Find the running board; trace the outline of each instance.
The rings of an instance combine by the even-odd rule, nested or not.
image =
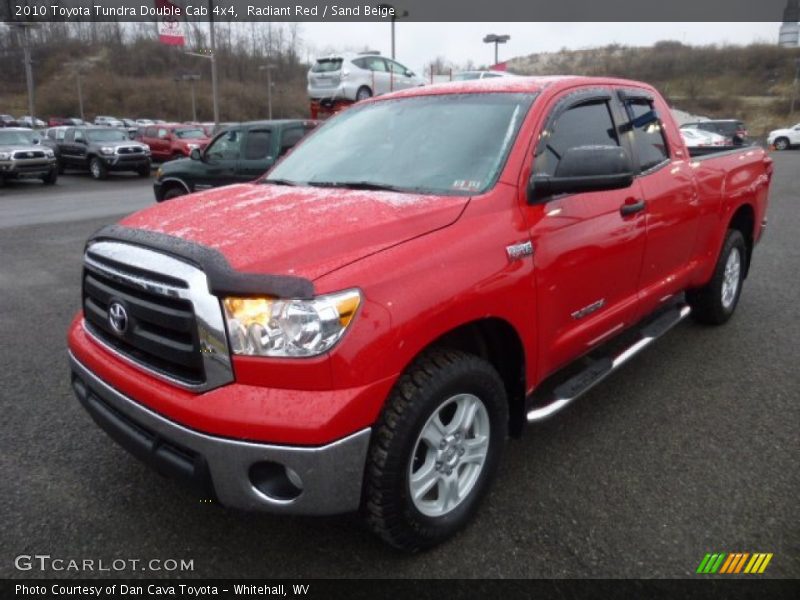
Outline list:
[[[589,365],[553,390],[548,401],[542,405],[534,407],[527,412],[527,422],[535,422],[543,420],[560,411],[621,367],[636,355],[687,317],[692,310],[688,305],[682,304],[671,308],[640,329],[638,339],[615,355],[592,360]]]

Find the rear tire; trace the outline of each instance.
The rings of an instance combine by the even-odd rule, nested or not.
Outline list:
[[[372,92],[370,88],[366,86],[362,86],[357,90],[356,97],[356,101],[360,101],[368,99],[372,96]]]
[[[90,161],[89,166],[90,172],[92,176],[95,180],[102,180],[107,178],[108,172],[106,167],[101,160],[97,157],[93,157]]]
[[[734,313],[740,297],[748,258],[747,245],[741,231],[731,229],[727,233],[726,238],[711,280],[704,287],[688,291],[686,295],[687,300],[692,309],[692,317],[700,323],[712,325],[721,325],[728,321]]]
[[[472,518],[496,471],[508,431],[508,406],[504,384],[495,369],[486,361],[464,352],[436,349],[424,353],[398,381],[389,397],[373,434],[365,472],[363,511],[369,527],[393,547],[412,552],[431,547],[452,536]]]
[[[774,144],[775,150],[783,151],[789,149],[790,145],[788,138],[782,137],[775,140]]]

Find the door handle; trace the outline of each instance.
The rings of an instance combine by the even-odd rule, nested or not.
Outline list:
[[[623,217],[632,215],[641,211],[646,208],[646,202],[642,199],[637,200],[627,200],[620,208],[620,213]]]

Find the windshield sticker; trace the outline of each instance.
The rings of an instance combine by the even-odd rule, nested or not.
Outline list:
[[[468,191],[473,191],[481,189],[481,182],[477,180],[455,180],[452,185],[452,189]]]

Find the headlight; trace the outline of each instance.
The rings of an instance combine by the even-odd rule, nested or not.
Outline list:
[[[150,147],[146,145],[142,145],[143,150],[145,154],[150,154]]]
[[[343,292],[317,297],[311,300],[283,299],[266,297],[258,298],[227,297],[223,301],[227,329],[233,353],[241,355],[280,357],[303,357],[316,356],[329,350],[342,336],[352,321],[361,301],[359,290],[348,290]]]
[[[101,147],[100,149],[100,153],[109,155],[114,153],[114,148],[110,147]]]
[[[53,150],[48,148],[44,150],[45,154],[45,156],[49,158],[53,158],[55,156]]]
[[[0,160],[6,160],[10,159],[11,155],[11,153],[9,152],[0,152]]]
[[[163,175],[163,171],[161,167],[160,166],[157,170],[156,175],[156,179],[159,180],[160,180]]]
[[[186,144],[186,146],[190,151],[194,149],[199,148],[199,145],[197,144],[190,143]]]

